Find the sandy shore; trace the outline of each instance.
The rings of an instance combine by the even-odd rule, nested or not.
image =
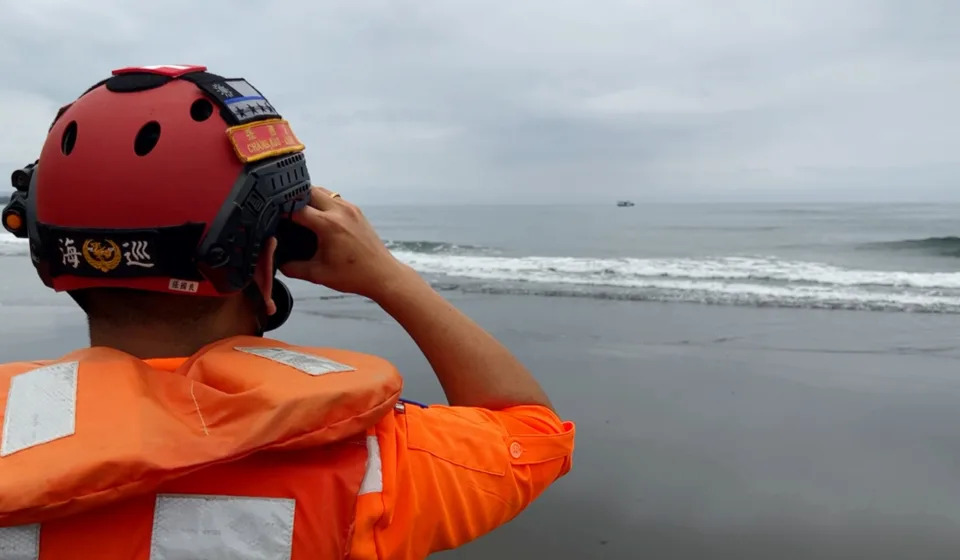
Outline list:
[[[462,550],[439,555],[448,558],[872,558],[956,558],[960,547],[960,390],[955,316],[836,312],[623,303],[573,299],[446,294],[517,352],[541,379],[563,416],[579,423],[574,470],[514,522]],[[442,402],[442,392],[415,346],[376,306],[357,298],[316,299],[316,291],[299,286],[298,314],[276,336],[297,343],[338,346],[377,353],[394,361],[406,375],[406,397],[425,402]],[[0,349],[2,360],[56,356],[86,342],[83,320],[65,297],[46,296],[39,288],[8,281],[0,290],[5,327]]]

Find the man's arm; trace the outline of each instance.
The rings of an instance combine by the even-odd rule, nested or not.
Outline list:
[[[294,222],[313,231],[318,237],[317,250],[310,260],[285,263],[280,269],[285,275],[305,280],[343,292],[360,294],[374,300],[399,322],[415,341],[432,366],[451,405],[480,407],[496,410],[518,405],[539,405],[553,409],[538,383],[520,362],[501,344],[437,293],[411,268],[397,260],[390,252],[358,208],[330,190],[316,186],[311,189],[310,204],[292,216]]]
[[[552,409],[549,399],[537,381],[516,357],[491,335],[441,296],[411,268],[401,264],[400,273],[375,296],[375,301],[400,324],[413,339],[432,366],[450,405],[477,407],[495,410],[521,405],[540,405]]]
[[[404,265],[393,280],[371,296],[407,330],[433,367],[451,406],[407,407],[376,427],[383,457],[384,509],[374,532],[379,548],[403,558],[416,558],[463,545],[510,521],[571,468],[575,429],[573,423],[560,420],[534,377],[501,343],[434,291],[416,272]]]
[[[323,187],[312,188],[310,205],[293,216],[294,221],[318,234],[318,249],[311,260],[287,263],[281,269],[286,275],[372,298],[404,327],[430,362],[452,406],[410,407],[386,416],[368,436],[368,475],[378,482],[360,490],[352,553],[355,558],[424,558],[428,553],[459,546],[509,521],[532,502],[549,485],[570,470],[574,441],[574,424],[560,421],[539,384],[521,363],[499,342],[434,291],[416,272],[393,257],[358,208]]]
[[[377,445],[372,449],[381,466],[382,489],[360,495],[351,558],[423,558],[432,553],[458,547],[486,534],[516,517],[547,488],[571,469],[575,427],[571,422],[563,422],[546,407],[536,405],[518,406],[496,411],[470,407],[431,406],[427,408],[407,404],[405,411],[388,415],[375,428]]]

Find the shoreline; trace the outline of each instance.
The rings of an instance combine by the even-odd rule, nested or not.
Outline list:
[[[469,559],[495,556],[577,558],[632,558],[639,554],[664,557],[785,558],[868,556],[872,558],[953,558],[960,543],[960,475],[956,442],[960,440],[960,348],[955,321],[950,315],[737,307],[512,296],[442,292],[514,351],[542,382],[563,417],[577,422],[578,438],[573,470],[510,524],[464,548],[437,557]],[[403,330],[376,305],[359,297],[343,297],[309,285],[291,286],[299,302],[288,324],[270,336],[298,344],[343,347],[382,355],[398,366],[405,378],[404,396],[425,403],[444,403],[442,392],[425,359]],[[87,343],[83,316],[68,297],[47,292],[32,276],[16,290],[16,276],[0,288],[5,330],[0,349],[2,360],[56,357]]]

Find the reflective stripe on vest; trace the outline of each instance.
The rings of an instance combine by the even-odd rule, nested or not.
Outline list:
[[[293,543],[295,501],[291,499],[273,498],[252,498],[228,496],[160,495],[156,501],[149,560],[190,560],[198,558],[211,559],[290,560]]]
[[[383,491],[382,467],[379,443],[375,435],[368,435],[366,439],[367,457],[364,477],[359,491],[359,495]]]
[[[231,495],[159,494],[154,501],[149,543],[149,560],[237,559],[266,560],[281,559],[290,560],[296,526],[296,500],[289,498],[256,497]],[[39,524],[0,528],[0,560],[45,560],[57,556],[45,556],[40,546],[40,537],[44,527]],[[364,475],[358,494],[382,491],[382,473],[379,443],[374,435],[366,438],[367,456]],[[124,538],[114,528],[103,525],[103,529],[114,538]],[[60,533],[70,521],[58,521]],[[310,512],[321,516],[326,512]]]
[[[149,560],[237,559],[242,560],[290,560],[293,543],[294,500],[227,496],[159,495],[156,500],[149,554]],[[40,560],[40,524],[0,528],[0,560]]]
[[[0,446],[0,457],[74,434],[75,429],[77,394],[77,381],[79,362],[73,361],[50,365],[15,375],[11,380],[4,417]]]
[[[0,560],[39,560],[39,539],[40,525],[36,524],[0,528]]]

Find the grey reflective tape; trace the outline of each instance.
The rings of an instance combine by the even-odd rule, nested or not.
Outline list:
[[[259,356],[294,368],[307,374],[316,376],[321,374],[355,371],[354,367],[314,355],[294,351],[282,348],[248,347],[234,347],[239,351]]]
[[[172,494],[160,494],[156,501],[149,560],[290,560],[292,551],[295,505],[294,499]]]
[[[5,407],[0,457],[5,456],[41,444],[72,435],[75,431],[78,369],[80,364],[75,361],[54,364],[19,374],[12,377]]]
[[[383,488],[382,471],[382,464],[379,443],[375,435],[370,435],[366,436],[367,455],[366,468],[359,492],[360,495],[377,492],[382,492]]]
[[[0,560],[39,560],[39,546],[40,524],[5,527],[0,527]]]

